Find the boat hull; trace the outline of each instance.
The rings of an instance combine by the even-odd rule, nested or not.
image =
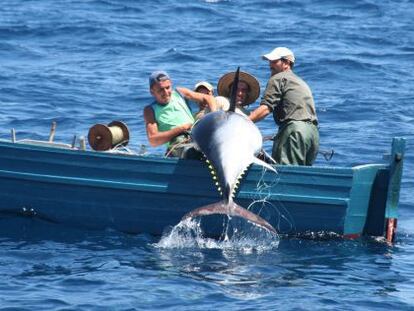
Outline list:
[[[216,202],[220,198],[205,163],[198,161],[75,150],[0,141],[0,222],[7,223],[14,217],[40,220],[82,228],[102,230],[108,228],[131,233],[146,233],[158,235],[179,222],[183,215],[198,207]],[[392,165],[387,163],[364,165],[350,168],[328,167],[276,166],[278,174],[264,170],[254,164],[245,176],[235,199],[238,204],[249,209],[264,218],[282,234],[294,235],[315,232],[331,232],[346,236],[373,235],[384,235],[386,231],[386,214],[390,212],[388,194]],[[206,227],[211,235],[221,235],[223,219],[214,219]]]

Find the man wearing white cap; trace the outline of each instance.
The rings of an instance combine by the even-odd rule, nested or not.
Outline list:
[[[209,82],[205,81],[201,81],[197,83],[196,83],[193,90],[196,92],[197,92],[210,95],[214,95],[214,88]]]
[[[147,136],[151,146],[155,147],[163,144],[167,144],[167,155],[181,157],[195,157],[199,156],[183,144],[189,140],[189,132],[195,120],[187,102],[192,101],[199,103],[200,106],[208,106],[213,112],[215,109],[215,101],[213,96],[195,92],[187,88],[179,87],[174,90],[172,86],[172,82],[168,74],[164,71],[154,71],[149,78],[149,82],[150,92],[154,99],[152,103],[144,108],[144,118],[146,125]]]
[[[201,81],[197,83],[196,83],[193,89],[194,92],[196,92],[209,95],[214,96],[214,88],[209,82],[205,81]],[[195,113],[194,117],[197,120],[203,117],[209,110],[209,108],[205,105],[200,104],[199,107],[199,111]]]
[[[259,107],[250,114],[249,118],[255,122],[261,120],[269,114],[273,112],[273,117],[279,129],[274,141],[272,152],[272,156],[278,164],[308,165],[312,165],[316,157],[319,147],[319,132],[317,127],[318,123],[312,92],[307,84],[292,71],[293,66],[295,62],[295,57],[292,51],[285,47],[278,47],[269,53],[262,56],[264,60],[268,60],[271,73],[267,86]]]

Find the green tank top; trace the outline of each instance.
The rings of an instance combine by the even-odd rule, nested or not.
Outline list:
[[[158,130],[162,132],[170,130],[180,125],[187,123],[194,123],[195,120],[185,100],[175,89],[172,93],[170,101],[165,105],[154,102],[151,105],[154,112],[154,116],[158,126]]]

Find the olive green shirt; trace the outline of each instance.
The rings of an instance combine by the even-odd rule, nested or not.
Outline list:
[[[317,117],[313,97],[309,86],[300,78],[290,70],[273,75],[269,80],[264,95],[260,104],[268,106],[273,115],[275,122],[279,125],[291,120],[302,121],[309,121],[317,124]]]

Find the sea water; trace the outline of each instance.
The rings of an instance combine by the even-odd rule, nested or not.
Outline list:
[[[400,199],[400,214],[396,244],[390,245],[379,239],[346,240],[314,236],[310,239],[279,239],[277,246],[258,251],[253,247],[238,247],[237,240],[232,244],[163,245],[161,238],[147,235],[128,235],[112,231],[92,232],[39,223],[39,230],[13,232],[0,227],[0,310],[263,310],[410,310],[414,308],[414,164],[412,151],[414,132],[414,4],[412,0],[391,1],[353,0],[348,1],[222,0],[165,1],[65,0],[2,0],[0,11],[0,138],[10,139],[10,129],[15,128],[17,139],[47,139],[52,121],[57,121],[56,141],[70,143],[74,135],[85,136],[92,125],[120,119],[127,124],[131,133],[130,149],[139,150],[144,144],[148,153],[161,154],[164,149],[148,147],[141,110],[152,100],[148,90],[148,76],[152,71],[161,69],[169,72],[176,86],[192,87],[199,80],[207,80],[215,85],[221,75],[238,67],[257,76],[263,93],[269,74],[268,65],[260,56],[278,46],[287,46],[296,53],[295,72],[307,81],[313,92],[320,124],[321,149],[336,152],[329,162],[319,155],[315,165],[348,166],[381,161],[383,154],[389,152],[391,139],[397,136],[407,138],[407,145]],[[272,135],[277,130],[270,116],[258,124],[264,135]]]

